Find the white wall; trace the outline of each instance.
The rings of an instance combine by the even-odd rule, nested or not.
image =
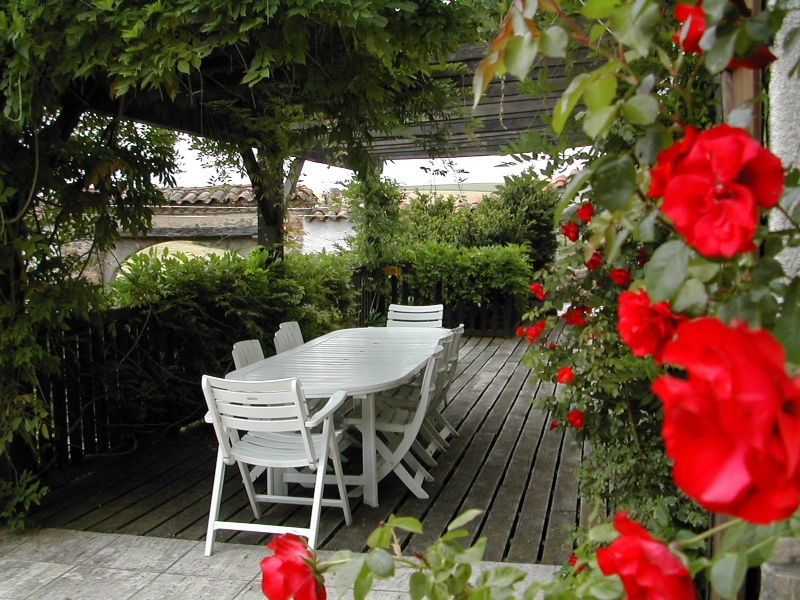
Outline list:
[[[353,227],[353,223],[347,219],[333,220],[325,220],[313,219],[304,222],[303,253],[308,254],[320,252],[324,250],[331,252],[335,250],[335,243],[346,247],[345,238],[352,235]]]

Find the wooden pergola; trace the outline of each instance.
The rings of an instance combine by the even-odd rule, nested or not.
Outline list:
[[[445,118],[414,123],[402,130],[387,132],[371,132],[368,140],[364,140],[374,163],[379,164],[386,160],[499,155],[508,153],[506,146],[533,129],[547,135],[550,131],[546,118],[569,82],[567,61],[541,57],[530,74],[531,79],[546,80],[549,92],[543,96],[536,97],[522,93],[520,81],[510,76],[494,80],[473,112],[472,76],[478,63],[487,53],[487,47],[465,45],[449,57],[447,69],[434,73],[434,79],[449,82],[457,91],[461,101]],[[115,99],[111,81],[93,81],[74,86],[65,97],[65,103],[80,108],[202,137],[208,137],[241,145],[241,141],[254,138],[256,134],[243,128],[241,120],[228,120],[218,108],[220,102],[227,102],[254,113],[275,102],[276,89],[282,82],[262,82],[252,87],[241,83],[245,73],[242,66],[223,56],[205,58],[190,87],[199,91],[169,101],[154,93],[140,92]],[[282,160],[274,161],[266,171],[251,149],[242,151],[243,161],[255,190],[259,206],[259,243],[265,245],[281,244],[285,199],[291,195],[305,159],[328,164],[350,167],[347,147],[327,145],[318,139],[299,152],[287,179],[283,175]],[[570,60],[569,66],[572,73],[593,67],[586,55]]]

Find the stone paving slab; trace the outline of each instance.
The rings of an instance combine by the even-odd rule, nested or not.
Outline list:
[[[204,543],[183,540],[55,529],[18,533],[0,528],[0,600],[186,600],[264,600],[261,588],[259,562],[271,552],[266,547],[217,543],[212,557],[203,556]],[[376,581],[368,600],[407,600],[408,573],[401,573],[394,579]],[[534,581],[549,581],[560,567],[534,564],[514,564],[528,573],[526,580],[518,587],[520,591]],[[509,567],[509,563],[483,562],[475,570],[475,576],[491,567]],[[331,582],[328,598],[337,599]],[[332,553],[320,552],[320,558],[324,559]],[[353,595],[347,594],[344,600],[351,600]]]

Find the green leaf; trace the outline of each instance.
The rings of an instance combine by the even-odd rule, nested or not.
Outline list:
[[[593,172],[591,168],[584,168],[579,172],[572,176],[568,184],[565,188],[561,195],[561,199],[555,209],[554,216],[555,225],[558,226],[565,209],[572,200],[586,185]]]
[[[655,223],[660,213],[659,209],[652,209],[639,224],[639,236],[642,242],[652,242],[655,238]]]
[[[688,275],[704,283],[707,283],[713,279],[720,271],[720,265],[701,257],[695,257],[690,260],[688,268]]]
[[[784,347],[789,361],[796,364],[800,364],[800,278],[794,278],[790,284],[783,302],[781,314],[774,325],[773,333],[776,338]]]
[[[461,564],[475,564],[480,562],[483,558],[487,541],[487,538],[483,537],[477,540],[471,547],[461,552],[456,553],[454,557],[454,561]]]
[[[607,130],[615,119],[619,106],[614,105],[587,111],[583,121],[583,131],[592,139],[596,138]]]
[[[462,527],[476,518],[483,514],[484,511],[477,509],[469,509],[457,517],[447,526],[447,531],[449,532]]]
[[[649,295],[654,303],[659,301],[671,299],[677,292],[686,278],[691,250],[680,240],[673,240],[663,244],[658,248],[645,266],[645,283]]]
[[[630,230],[624,227],[618,234],[610,236],[608,235],[615,231],[613,227],[609,227],[606,231],[607,232],[606,255],[606,262],[611,263],[615,261],[619,255],[622,247],[630,234]]]
[[[392,539],[392,531],[390,527],[382,526],[373,531],[368,538],[367,543],[368,547],[375,548],[387,548],[390,546]]]
[[[538,51],[538,43],[529,32],[522,36],[515,36],[507,43],[504,53],[504,63],[509,73],[521,80],[526,78],[532,67]]]
[[[365,557],[361,556],[357,556],[346,563],[338,570],[335,585],[335,589],[338,596],[343,596],[345,592],[352,588],[364,568],[365,562]]]
[[[753,119],[753,112],[752,107],[741,105],[731,110],[727,117],[726,122],[733,127],[746,128],[749,126]]]
[[[742,553],[726,553],[713,561],[711,569],[711,584],[715,592],[727,600],[734,600],[745,578],[747,566],[747,561],[746,556]]]
[[[587,108],[592,111],[606,107],[615,99],[618,85],[616,74],[608,74],[599,77],[585,88],[583,95],[583,101]]]
[[[781,278],[785,276],[783,268],[780,262],[773,258],[762,258],[752,271],[751,276],[753,281],[757,283],[769,284],[772,280]]]
[[[664,139],[661,130],[656,127],[652,127],[647,129],[642,137],[637,140],[635,148],[635,155],[640,164],[645,165],[651,165],[656,162],[658,154],[664,146]]]
[[[707,69],[713,76],[725,70],[733,56],[737,36],[736,32],[717,38],[714,44],[705,54],[705,63]]]
[[[477,582],[478,586],[491,587],[504,587],[511,586],[516,583],[523,580],[526,576],[525,572],[518,568],[517,567],[498,567],[487,570],[480,576]]]
[[[190,71],[190,65],[188,61],[182,60],[178,62],[177,67],[180,72],[188,74]]]
[[[391,527],[395,527],[412,533],[423,533],[423,528],[421,522],[413,517],[396,517],[391,514],[386,524]]]
[[[611,18],[611,29],[617,39],[623,44],[633,49],[642,56],[648,56],[655,28],[661,18],[660,6],[652,2],[648,2],[638,14],[633,13],[635,5],[620,6],[612,11]]]
[[[593,542],[600,543],[610,543],[619,537],[619,533],[611,523],[604,523],[599,525],[598,525],[591,528],[588,533],[588,539]]]
[[[695,316],[703,313],[707,305],[708,297],[704,284],[696,279],[687,279],[680,287],[672,304],[672,308],[675,312],[693,315]]]
[[[394,562],[391,554],[382,549],[376,549],[367,554],[366,563],[372,573],[382,578],[391,577],[394,575]]]
[[[562,58],[566,58],[566,51],[568,40],[567,34],[563,28],[559,26],[552,26],[543,32],[539,40],[539,49],[542,54],[549,57]]]
[[[579,13],[590,19],[604,19],[609,17],[615,7],[619,4],[619,0],[588,0]]]
[[[623,104],[623,113],[628,121],[635,125],[650,125],[655,121],[659,113],[660,105],[657,99],[651,95],[635,95]]]
[[[431,586],[428,576],[422,572],[415,572],[410,576],[409,589],[411,600],[421,600],[429,593]]]
[[[553,111],[553,116],[551,126],[556,133],[561,133],[566,123],[566,121],[572,112],[584,89],[592,81],[589,74],[585,73],[581,73],[574,78],[562,94]]]
[[[359,575],[359,576],[356,580],[353,589],[354,600],[364,600],[371,589],[374,579],[372,573],[366,570]]]
[[[616,575],[610,577],[606,577],[591,586],[588,590],[592,597],[598,600],[618,600],[624,593],[624,588],[621,579]]]
[[[605,157],[597,161],[592,165],[593,171],[591,179],[593,190],[593,198],[598,205],[613,212],[626,206],[636,189],[636,169],[633,159],[627,155],[612,157]]]

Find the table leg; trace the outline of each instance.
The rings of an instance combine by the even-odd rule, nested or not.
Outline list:
[[[378,507],[377,470],[377,452],[375,440],[375,403],[374,394],[369,394],[362,401],[362,416],[363,420],[362,441],[362,451],[364,486],[364,503],[373,507]]]

